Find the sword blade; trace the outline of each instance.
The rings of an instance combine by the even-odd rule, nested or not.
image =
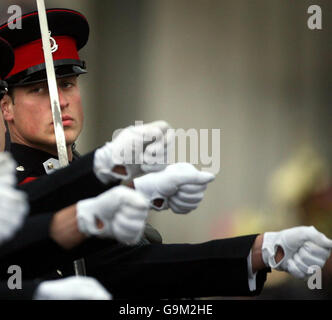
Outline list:
[[[51,51],[50,38],[47,18],[44,0],[37,0],[38,14],[41,32],[45,64],[47,75],[47,79],[49,91],[52,112],[57,148],[59,161],[62,168],[68,165],[68,156],[66,146],[65,136],[62,122],[60,105],[59,101],[59,97],[55,72],[52,53]]]
[[[43,48],[48,85],[53,118],[54,128],[59,161],[61,167],[65,167],[69,164],[64,131],[62,121],[61,111],[55,71],[53,62],[53,58],[51,50],[50,37],[47,18],[46,10],[44,0],[36,0],[37,2],[38,14],[41,32]],[[74,269],[76,275],[86,275],[85,267],[85,263],[84,258],[74,261]]]

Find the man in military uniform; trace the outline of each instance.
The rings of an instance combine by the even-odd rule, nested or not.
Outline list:
[[[49,281],[43,282],[37,279],[33,280],[24,281],[20,290],[10,290],[6,281],[0,281],[0,299],[11,299],[43,299],[88,299],[109,300],[111,296],[95,279],[83,277],[76,277],[55,281]],[[24,223],[33,228],[25,227],[31,236],[37,231],[35,227],[40,224],[33,216],[25,219],[29,207],[25,193],[15,189],[15,166],[13,161],[9,155],[1,152],[0,155],[0,196],[1,200],[0,205],[0,247],[12,238],[16,245],[18,239],[14,236]],[[14,62],[14,54],[12,49],[6,41],[0,38],[0,71],[0,100],[7,91],[7,84],[1,79],[6,76],[13,66]],[[0,113],[0,152],[4,147],[4,135],[5,129],[2,117]],[[25,249],[30,247],[25,241]]]
[[[46,181],[42,179],[35,183],[30,183],[27,189],[24,184],[21,189],[28,194],[30,214],[25,224],[16,237],[2,246],[0,250],[0,259],[2,268],[6,270],[5,266],[19,262],[23,267],[27,264],[31,267],[31,255],[35,256],[33,269],[43,273],[51,267],[55,267],[58,262],[66,256],[66,261],[71,261],[77,254],[75,249],[70,252],[64,251],[77,246],[87,238],[69,223],[64,225],[77,214],[82,215],[72,204],[80,199],[88,198],[107,190],[105,185],[102,189],[101,184],[89,170],[83,168],[88,168],[91,161],[91,156],[87,156],[76,162],[80,165],[77,175],[68,175],[68,169],[58,172],[52,176],[52,181]],[[117,201],[117,206],[108,205],[103,217],[104,222],[111,225],[114,231],[102,236],[113,238],[126,243],[136,243],[139,239],[143,229],[148,207],[144,198],[123,187],[118,187],[106,193],[97,199],[89,199],[89,203],[93,202],[94,207],[110,202],[112,197],[118,197],[121,193],[121,201]],[[1,61],[5,61],[1,77],[5,77],[11,69],[14,63],[14,55],[10,46],[6,41],[1,39]],[[71,187],[79,186],[82,180],[90,181],[91,187],[87,192],[82,192],[79,196],[74,194],[72,200],[68,201],[69,207],[65,208],[65,204],[55,206],[61,197],[65,197]],[[2,227],[10,232],[10,223],[16,220],[15,212],[7,212],[7,216]],[[0,118],[0,138],[2,143],[0,151],[3,150],[4,133],[5,129],[1,113]],[[51,255],[46,264],[42,263],[44,259],[40,254],[41,247]],[[2,79],[0,87],[1,92],[0,101],[7,90],[7,84]],[[124,210],[129,203],[131,205],[132,215],[125,214]],[[62,189],[62,181],[66,176],[71,177],[66,179],[66,190]],[[58,194],[57,200],[52,202],[50,194]],[[124,219],[130,220],[131,224],[129,230]],[[11,166],[4,166],[0,169],[10,171]],[[135,208],[135,203],[143,202],[139,208]],[[18,214],[20,201],[18,199],[16,203]],[[84,253],[89,252],[86,244]],[[78,203],[84,207],[85,201]],[[27,249],[30,255],[23,254]],[[69,171],[76,171],[74,167]],[[118,184],[114,182],[111,186]]]
[[[88,274],[97,278],[117,298],[163,298],[235,295],[257,295],[261,290],[270,267],[289,272],[296,277],[306,277],[308,264],[319,261],[319,264],[324,264],[329,254],[332,243],[312,227],[300,227],[276,232],[212,241],[200,244],[172,244],[150,243],[145,237],[140,244],[131,246],[115,244],[85,256]],[[22,30],[11,30],[7,24],[0,27],[0,35],[6,38],[15,49],[15,66],[11,73],[6,77],[10,90],[1,103],[3,113],[8,125],[13,143],[11,150],[27,175],[20,180],[28,186],[39,181],[29,182],[45,173],[45,168],[41,162],[34,168],[36,162],[56,157],[55,139],[50,109],[38,24],[37,12],[22,16]],[[88,25],[84,16],[72,10],[48,9],[47,14],[52,37],[57,49],[53,52],[54,63],[58,80],[60,102],[69,158],[70,162],[75,159],[72,147],[81,130],[83,117],[80,96],[78,89],[77,76],[85,72],[84,63],[80,61],[77,50],[83,47],[88,37]],[[202,199],[204,190],[213,177],[198,171],[189,164],[174,164],[159,172],[149,173],[135,179],[131,186],[143,193],[150,203],[150,207],[157,210],[170,208],[177,213],[187,213],[196,208]],[[96,178],[106,185],[115,179],[133,179],[139,174],[148,172],[148,164],[129,164],[116,157],[120,148],[131,148],[131,143],[125,145],[124,141],[132,142],[136,136],[142,134],[145,128],[127,128],[117,142],[115,139],[95,152],[93,158],[93,171]],[[82,233],[88,236],[94,236],[99,232],[85,227],[84,217],[78,225]],[[95,211],[98,217],[99,211],[87,201],[85,206],[77,206],[88,216],[88,212]],[[51,181],[56,173],[44,178]],[[153,154],[153,150],[146,148],[144,152]],[[309,247],[304,248],[304,243],[313,243]],[[76,164],[74,160],[68,171]],[[69,269],[65,269],[65,274],[70,274]]]

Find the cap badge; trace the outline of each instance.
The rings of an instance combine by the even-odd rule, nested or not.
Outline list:
[[[52,53],[56,52],[58,50],[58,46],[54,38],[52,37],[51,36],[51,31],[49,31],[50,40],[51,50]]]

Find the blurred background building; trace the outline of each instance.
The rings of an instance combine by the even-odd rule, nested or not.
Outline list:
[[[151,212],[150,221],[161,233],[166,243],[179,242],[195,243],[221,237],[275,230],[301,224],[315,224],[325,227],[324,231],[331,237],[331,205],[324,206],[324,214],[316,215],[320,210],[304,207],[306,199],[327,192],[326,203],[331,203],[329,189],[332,158],[331,140],[332,136],[331,81],[331,24],[332,2],[324,0],[306,1],[252,0],[46,0],[46,7],[66,7],[80,11],[87,16],[91,30],[89,43],[81,52],[81,57],[87,61],[89,73],[80,78],[85,111],[85,127],[78,144],[78,150],[84,153],[108,141],[114,130],[133,124],[137,120],[148,122],[161,119],[167,120],[174,128],[194,129],[220,129],[220,170],[215,181],[211,184],[199,209],[185,216],[162,212]],[[308,7],[314,3],[322,8],[322,30],[310,30],[307,25]],[[9,19],[8,6],[14,4],[21,5],[24,12],[36,9],[35,1],[2,0],[0,6],[1,20]],[[311,217],[321,217],[308,219],[304,212],[309,209]]]

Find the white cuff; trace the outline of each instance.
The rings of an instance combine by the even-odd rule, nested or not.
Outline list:
[[[252,250],[250,250],[250,252],[247,258],[248,277],[248,282],[249,290],[251,291],[255,291],[256,289],[256,278],[257,272],[253,273],[252,266]]]

